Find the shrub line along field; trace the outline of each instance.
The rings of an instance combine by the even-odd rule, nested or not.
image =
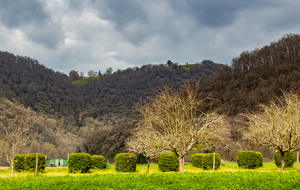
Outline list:
[[[146,174],[147,165],[137,165],[137,172],[133,173],[119,173],[115,171],[114,165],[108,164],[107,168],[103,170],[92,169],[87,173],[69,173],[66,167],[46,169],[36,177],[33,172],[27,171],[16,173],[14,177],[10,177],[10,169],[0,169],[0,189],[299,189],[300,179],[300,172],[296,171],[296,164],[292,167],[286,169],[286,171],[282,171],[276,166],[274,162],[264,162],[262,168],[252,169],[243,169],[238,167],[237,163],[231,162],[226,162],[225,166],[221,166],[219,170],[212,172],[212,170],[205,170],[197,168],[190,164],[184,166],[184,173],[170,172],[160,172],[156,163],[150,165],[150,174]]]

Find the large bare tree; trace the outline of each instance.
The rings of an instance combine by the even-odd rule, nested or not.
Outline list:
[[[15,155],[19,153],[20,149],[29,143],[37,134],[32,130],[33,126],[38,119],[36,113],[18,103],[15,103],[1,97],[0,102],[0,115],[1,143],[6,157],[8,162],[11,167],[11,175],[13,175],[13,160]]]
[[[228,133],[222,125],[222,117],[213,112],[203,112],[199,109],[204,103],[205,99],[199,99],[199,92],[198,88],[199,84],[194,82],[187,82],[180,91],[175,91],[167,87],[164,88],[161,92],[157,94],[151,102],[140,106],[140,111],[142,115],[142,124],[147,131],[152,131],[157,137],[166,150],[173,152],[178,156],[179,162],[180,172],[183,172],[184,156],[189,153],[189,151],[197,146],[203,149],[207,149],[223,135]]]
[[[283,95],[284,100],[278,100],[279,103],[272,102],[268,105],[260,105],[262,109],[262,112],[251,114],[253,113],[244,114],[249,120],[249,125],[248,132],[245,131],[244,138],[248,139],[260,145],[268,145],[274,148],[280,152],[281,156],[281,169],[284,170],[285,168],[284,153],[288,151],[296,151],[300,150],[300,100],[298,94],[284,92]]]

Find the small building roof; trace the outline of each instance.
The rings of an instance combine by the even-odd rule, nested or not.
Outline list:
[[[55,158],[47,158],[47,160],[54,159],[61,159],[68,160],[65,158],[57,157]]]

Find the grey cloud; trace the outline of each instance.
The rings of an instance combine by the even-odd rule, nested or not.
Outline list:
[[[147,36],[147,32],[145,30],[145,25],[149,25],[149,21],[146,14],[143,10],[140,1],[136,0],[125,0],[127,1],[119,0],[108,0],[106,1],[93,1],[95,8],[98,9],[99,15],[100,18],[105,19],[112,21],[115,25],[116,29],[122,33],[129,41],[136,45],[141,45]]]
[[[54,23],[51,20],[51,14],[44,9],[46,5],[45,1],[37,0],[15,0],[11,1],[5,0],[0,0],[0,15],[1,15],[0,19],[1,23],[5,25],[8,29],[20,29],[25,35],[29,40],[43,45],[48,48],[53,48],[57,46],[63,39],[63,33],[60,24]]]
[[[41,24],[45,21],[44,20],[49,18],[49,14],[43,9],[43,5],[42,1],[38,0],[11,0],[13,1],[5,0],[0,0],[0,21],[9,28],[17,28],[24,25],[34,24],[37,25]]]
[[[55,48],[58,44],[63,42],[64,41],[64,37],[63,32],[60,25],[58,24],[50,23],[52,24],[46,24],[42,25],[39,27],[30,26],[28,27],[24,30],[28,39],[37,43],[41,44],[50,49],[53,48]]]
[[[39,59],[44,64],[54,69],[67,73],[73,69],[86,72],[91,69],[105,71],[110,65],[115,71],[119,68],[123,69],[129,65],[137,65],[163,63],[170,59],[181,64],[200,62],[204,59],[210,59],[217,62],[230,64],[231,59],[239,55],[242,51],[249,50],[266,45],[287,33],[300,31],[300,14],[298,10],[299,4],[298,0],[191,0],[185,1],[177,0],[76,0],[48,1],[52,5],[44,9],[43,3],[47,1],[29,0],[0,0],[0,30],[1,38],[10,37],[5,41],[1,41],[0,49],[5,50]],[[26,35],[24,40],[20,33]],[[66,37],[66,43],[62,43]],[[17,32],[12,30],[18,28]]]
[[[123,27],[127,24],[131,22],[138,21],[143,22],[147,22],[147,17],[142,8],[139,2],[140,1],[132,0],[125,0],[127,1],[119,0],[107,0],[109,1],[105,1],[98,5],[104,13],[104,15],[101,15],[106,19],[112,20],[116,23],[118,28],[122,28]]]
[[[206,0],[200,1],[182,1],[176,0],[178,1],[169,1],[174,10],[178,10],[180,14],[188,15],[198,23],[204,25],[208,27],[222,27],[231,24],[235,20],[238,13],[246,9],[259,9],[264,8],[271,5],[269,0],[264,0],[266,1],[260,0],[243,1],[231,0],[216,0],[210,1]],[[274,1],[274,5],[279,5]]]

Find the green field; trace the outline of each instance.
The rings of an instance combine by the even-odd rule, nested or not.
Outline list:
[[[72,84],[82,85],[87,83],[88,82],[92,80],[100,79],[102,76],[98,76],[96,77],[92,77],[88,78],[75,81],[72,82]]]
[[[41,173],[37,176],[30,172],[26,172],[16,173],[15,177],[10,177],[10,169],[0,169],[0,189],[88,189],[300,189],[300,172],[296,170],[295,166],[284,171],[280,171],[273,162],[264,163],[263,167],[253,170],[242,169],[237,167],[236,163],[227,162],[225,166],[221,166],[220,170],[214,172],[210,171],[206,171],[196,168],[189,164],[184,166],[185,173],[179,173],[173,172],[163,173],[158,170],[157,165],[152,164],[150,168],[150,174],[146,174],[146,165],[138,165],[136,173],[116,173],[113,165],[109,165],[107,169],[103,170],[92,170],[86,174],[69,174],[66,168],[46,168],[45,172]]]

